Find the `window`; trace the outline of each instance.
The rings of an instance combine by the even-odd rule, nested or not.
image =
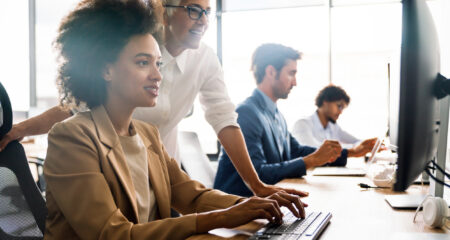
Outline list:
[[[315,93],[324,85],[328,83],[328,65],[327,56],[328,46],[327,15],[323,7],[304,7],[298,8],[265,10],[225,13],[223,17],[224,21],[223,28],[223,66],[225,74],[225,80],[232,100],[236,105],[249,96],[256,87],[256,83],[250,68],[252,55],[256,48],[264,43],[280,43],[298,50],[304,53],[303,58],[298,64],[297,85],[291,92],[288,100],[279,102],[279,108],[284,114],[290,127],[300,117],[309,115],[314,109],[314,101]]]
[[[7,91],[11,101],[13,110],[28,111],[30,99],[29,82],[29,42],[28,1],[3,1],[0,10],[0,28],[2,32],[2,36],[0,39],[0,80]]]
[[[399,68],[402,20],[401,7],[400,3],[392,4],[363,5],[340,7],[335,7],[331,9],[332,79],[333,84],[343,87],[352,99],[349,106],[340,117],[339,124],[357,137],[362,139],[372,137],[384,137],[387,131],[389,98],[388,63],[393,68]],[[399,70],[393,69],[391,78],[399,78],[393,74]]]
[[[223,69],[230,97],[236,105],[249,96],[256,85],[250,69],[251,54],[262,43],[274,42],[293,47],[304,53],[303,59],[298,64],[297,87],[292,90],[288,100],[281,100],[278,104],[291,128],[297,119],[310,115],[315,110],[314,99],[319,90],[330,82],[343,87],[352,98],[351,104],[341,117],[338,123],[360,138],[382,136],[386,133],[388,120],[388,63],[391,71],[390,78],[398,78],[401,36],[402,6],[400,0],[331,0],[331,8],[325,5],[326,1],[281,1],[275,5],[269,1],[255,1],[250,3],[231,0],[223,2],[224,9],[229,11],[222,14]],[[450,2],[443,0],[429,0],[428,2],[435,19],[441,41],[442,72],[448,76],[450,69],[450,39],[448,25],[450,17],[447,13],[450,8]],[[203,113],[197,103],[193,117],[185,120],[190,122],[185,128],[197,131],[203,146],[207,152],[215,151],[215,135],[210,127],[205,128],[206,122],[203,117]],[[328,77],[330,60],[331,62],[331,78]],[[331,18],[330,25],[327,18]]]
[[[297,77],[298,87],[294,88],[288,101],[281,101],[279,105],[280,109],[288,120],[288,124],[292,125],[297,118],[307,115],[315,109],[313,105],[315,94],[322,86],[328,83],[327,47],[327,23],[326,12],[323,7],[303,7],[305,8],[279,9],[223,13],[223,67],[225,75],[225,80],[231,100],[236,104],[240,103],[251,94],[256,85],[254,78],[250,70],[251,56],[256,47],[267,42],[281,43],[292,47],[304,53],[303,60],[299,62],[299,73]],[[205,120],[198,102],[194,106],[194,115],[182,121],[180,125],[180,130],[197,131],[204,150],[209,153],[217,151],[216,142],[216,135],[212,129]],[[298,106],[312,106],[298,109],[298,108]],[[293,111],[289,109],[297,109],[299,111]],[[284,29],[292,29],[288,32]],[[312,20],[315,24],[310,24]]]
[[[57,71],[58,64],[56,60],[57,54],[53,47],[53,42],[56,38],[59,25],[61,21],[76,5],[80,1],[76,0],[55,1],[53,0],[40,0],[36,2],[36,56],[37,68],[36,72],[38,107],[42,109],[47,109],[57,104],[58,94],[56,83]]]

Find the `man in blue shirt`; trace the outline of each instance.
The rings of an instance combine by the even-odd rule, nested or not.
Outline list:
[[[248,151],[255,168],[261,180],[268,184],[274,184],[285,178],[294,178],[304,176],[307,168],[328,164],[338,166],[346,165],[347,157],[357,154],[353,151],[342,149],[338,141],[327,140],[317,149],[312,147],[302,146],[296,141],[288,131],[284,117],[278,110],[276,103],[278,99],[286,99],[290,91],[296,84],[297,62],[301,57],[301,53],[289,47],[277,44],[265,44],[257,48],[252,58],[252,69],[257,85],[252,95],[237,107],[238,121],[244,136]],[[213,187],[226,192],[243,196],[249,196],[253,194],[239,176],[223,147],[220,154],[218,170]]]

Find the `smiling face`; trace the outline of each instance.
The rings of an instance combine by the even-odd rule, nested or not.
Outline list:
[[[157,42],[150,33],[143,35],[138,35],[131,37],[128,43],[122,50],[116,62],[106,66],[104,73],[104,78],[107,82],[107,99],[115,98],[116,102],[121,102],[133,108],[138,107],[151,107],[155,105],[157,100],[159,87],[162,77],[159,70],[161,55]]]
[[[194,20],[189,17],[189,13],[188,9],[180,8],[176,8],[171,16],[167,16],[165,23],[166,31],[167,49],[176,49],[175,55],[177,55],[186,49],[196,49],[199,47],[200,41],[208,27],[208,18],[203,14],[201,18],[197,20]],[[209,0],[182,0],[178,6],[194,6],[209,11],[210,9]]]

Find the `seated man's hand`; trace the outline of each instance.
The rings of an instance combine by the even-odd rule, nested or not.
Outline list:
[[[312,167],[321,166],[327,163],[334,162],[341,154],[342,148],[338,141],[332,140],[325,140],[321,146],[314,152],[307,156],[303,159],[305,163],[307,169]]]
[[[371,151],[376,143],[377,139],[378,138],[370,138],[372,139],[367,139],[362,142],[356,146],[350,149],[348,149],[348,157],[360,157],[365,156],[365,154]]]
[[[24,135],[19,127],[16,126],[18,125],[14,125],[10,131],[0,140],[0,151],[1,151],[12,141],[17,140],[21,141],[23,139]]]

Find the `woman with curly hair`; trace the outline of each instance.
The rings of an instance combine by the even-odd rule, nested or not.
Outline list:
[[[257,218],[263,218],[280,223],[282,215],[276,200],[290,199],[298,209],[302,209],[299,199],[282,192],[263,198],[256,197],[248,199],[209,189],[188,177],[179,167],[176,161],[169,157],[163,146],[157,129],[153,126],[137,120],[132,120],[132,113],[136,107],[150,107],[155,106],[162,77],[159,70],[161,54],[157,41],[159,8],[152,2],[140,0],[84,0],[62,21],[56,43],[61,59],[58,81],[64,102],[77,105],[86,104],[90,110],[76,115],[60,123],[55,124],[49,134],[48,150],[44,170],[47,186],[46,194],[48,211],[44,239],[184,239],[191,235],[222,227],[236,227]],[[177,218],[170,218],[171,207],[184,215]]]

